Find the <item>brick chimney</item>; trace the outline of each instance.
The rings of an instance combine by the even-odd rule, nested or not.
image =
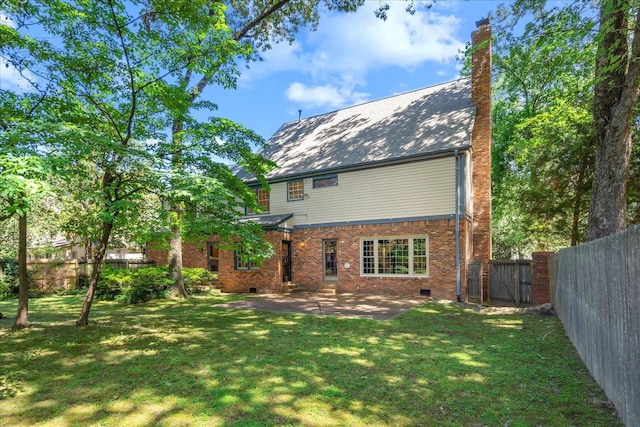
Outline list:
[[[492,33],[488,18],[476,22],[477,30],[472,33],[472,101],[477,108],[472,136],[473,158],[473,193],[474,197],[473,206],[473,257],[482,260],[484,274],[488,273],[488,260],[492,258],[491,219],[491,139],[492,132],[491,115],[491,45]]]

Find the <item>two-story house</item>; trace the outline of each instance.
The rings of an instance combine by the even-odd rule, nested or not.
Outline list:
[[[471,259],[489,260],[491,255],[491,117],[490,91],[491,73],[491,31],[487,20],[482,20],[473,34],[472,76],[284,124],[269,140],[263,155],[276,162],[279,167],[268,175],[269,192],[247,177],[248,185],[253,186],[264,211],[246,218],[262,225],[266,237],[275,248],[275,255],[259,266],[240,262],[233,252],[216,249],[215,236],[210,237],[204,251],[184,244],[184,265],[204,267],[217,272],[225,292],[281,293],[292,283],[310,292],[331,287],[337,292],[401,295],[430,295],[437,298],[466,299],[466,264]]]

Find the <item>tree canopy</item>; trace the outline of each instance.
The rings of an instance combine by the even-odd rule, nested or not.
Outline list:
[[[81,207],[80,216],[70,216],[66,229],[77,232],[81,227],[90,238],[100,240],[94,255],[95,265],[78,325],[86,325],[102,262],[113,232],[141,222],[141,214],[152,212],[154,230],[144,230],[147,236],[169,230],[172,239],[207,229],[235,247],[250,246],[249,253],[258,258],[269,257],[273,251],[254,224],[239,220],[245,205],[258,210],[255,194],[231,171],[230,164],[234,163],[267,184],[261,177],[274,166],[253,151],[265,142],[255,132],[214,114],[216,106],[212,101],[201,99],[202,91],[210,84],[234,89],[240,64],[254,59],[273,42],[292,39],[300,26],[317,24],[320,5],[343,11],[353,10],[363,2],[338,0],[306,1],[211,2],[204,0],[99,0],[62,2],[47,0],[24,1],[8,1],[0,11],[11,19],[14,26],[1,25],[2,56],[24,76],[30,76],[31,90],[47,101],[38,105],[38,119],[27,121],[19,144],[27,144],[25,134],[39,143],[39,154],[46,159],[57,178],[66,183],[67,197]]]
[[[596,165],[598,138],[594,107],[601,96],[595,89],[599,80],[596,74],[597,60],[603,52],[598,50],[600,25],[596,11],[589,2],[575,2],[551,5],[544,2],[516,1],[499,9],[494,24],[495,29],[493,134],[494,252],[499,256],[508,257],[527,254],[534,250],[550,250],[585,241],[593,199],[592,190]],[[631,221],[637,217],[637,202],[631,203],[625,219]],[[637,187],[634,180],[626,178],[630,184],[625,196],[632,200]],[[635,174],[633,167],[630,176]]]

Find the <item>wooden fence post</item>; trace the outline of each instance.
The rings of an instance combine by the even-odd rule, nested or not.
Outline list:
[[[517,306],[521,306],[521,294],[520,271],[520,261],[518,260],[513,262],[513,264],[515,268],[513,268],[515,277],[514,280],[514,285],[515,283],[514,290],[514,301]]]

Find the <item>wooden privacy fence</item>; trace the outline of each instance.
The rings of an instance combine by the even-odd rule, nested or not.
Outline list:
[[[30,282],[30,288],[42,293],[50,293],[58,291],[71,289],[85,284],[93,269],[93,263],[84,261],[72,260],[66,260],[36,259],[27,261],[27,269]],[[136,269],[155,266],[155,261],[109,259],[104,261],[104,265],[115,268],[121,268]],[[5,274],[3,273],[0,278]]]
[[[107,267],[127,269],[137,270],[138,269],[148,267],[155,267],[155,261],[141,260],[111,259],[106,259],[104,262],[103,267]],[[79,263],[78,280],[78,285],[83,286],[87,284],[93,271],[94,262],[83,261]]]
[[[468,298],[469,302],[479,303],[483,303],[483,295],[482,276],[483,272],[481,260],[470,260],[467,265],[467,286]]]
[[[506,303],[518,305],[525,304],[531,304],[532,300],[532,260],[493,260],[489,262],[489,282],[488,289],[490,302],[500,301]]]
[[[156,265],[155,261],[143,260],[112,259],[106,259],[103,263],[103,267],[119,268],[136,270],[140,268],[150,267],[154,267]],[[92,273],[94,264],[93,261],[79,261],[79,271],[81,276],[88,276]]]
[[[621,233],[578,246],[561,250],[549,259],[549,265],[554,309],[563,323],[566,332],[593,376],[613,403],[625,424],[629,426],[640,426],[640,226],[634,226]]]
[[[68,290],[76,287],[78,282],[78,260],[72,260],[64,261],[58,260],[39,259],[41,260],[31,260],[27,262],[27,269],[31,283],[30,288],[35,288],[39,292],[46,293],[50,293],[61,290]]]

